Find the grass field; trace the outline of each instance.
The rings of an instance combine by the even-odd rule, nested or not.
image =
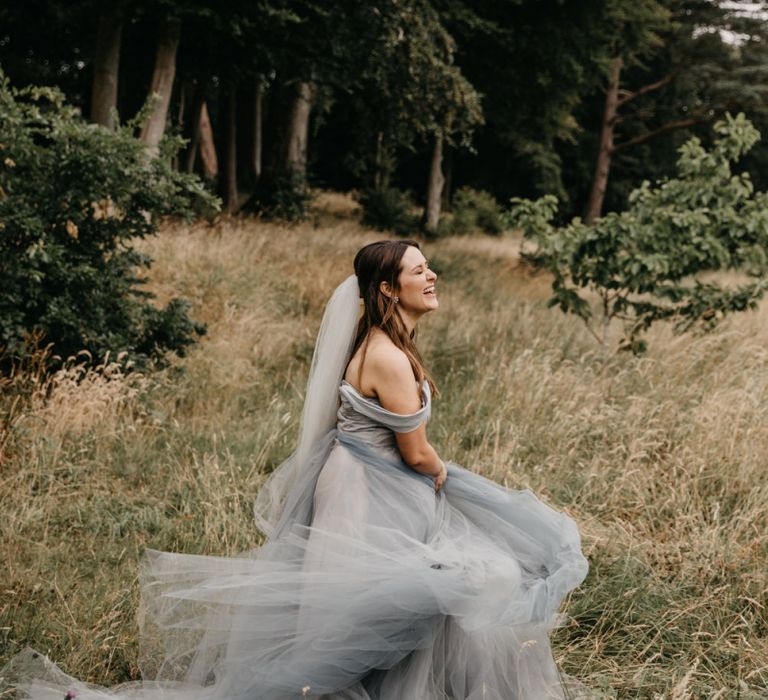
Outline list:
[[[478,237],[449,238],[425,245],[425,252],[439,276],[440,311],[423,320],[418,342],[440,388],[428,434],[440,455],[515,488],[527,487],[578,521],[591,568],[589,577],[565,605],[568,621],[553,637],[556,656],[563,670],[615,698],[767,698],[768,689],[768,307],[732,318],[709,336],[674,336],[665,328],[652,331],[646,357],[602,353],[577,320],[545,307],[549,283],[518,265],[515,240]],[[1,400],[0,481],[2,564],[0,571],[0,663],[28,644],[48,654],[72,675],[106,684],[137,677],[137,560],[144,547],[195,553],[232,553],[258,544],[250,507],[265,474],[292,451],[315,332],[329,291],[349,274],[354,251],[382,235],[359,228],[346,197],[323,195],[310,222],[291,228],[245,220],[193,226],[170,226],[143,247],[155,257],[151,286],[161,300],[180,295],[194,302],[194,316],[208,324],[208,334],[187,355],[161,372],[124,374],[114,364],[86,374],[70,368],[45,381],[28,374],[3,387]]]

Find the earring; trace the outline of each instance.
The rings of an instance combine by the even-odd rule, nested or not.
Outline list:
[[[394,298],[394,302],[396,305],[399,301],[399,298],[400,297],[396,296]]]

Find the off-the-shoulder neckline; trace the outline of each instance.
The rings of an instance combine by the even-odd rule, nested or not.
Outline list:
[[[350,387],[359,397],[370,400],[379,402],[378,397],[374,396],[368,396],[360,392],[355,386],[345,379],[341,379],[341,384]],[[422,388],[422,393],[429,384],[425,378]]]
[[[349,387],[355,393],[361,398],[376,401],[378,402],[378,398],[374,396],[368,396],[360,392],[355,386],[345,379],[342,379],[341,384]]]

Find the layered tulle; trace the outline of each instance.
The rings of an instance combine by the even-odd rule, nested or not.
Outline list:
[[[235,558],[147,552],[142,560],[140,617],[143,677],[153,680],[106,690],[80,684],[31,651],[17,657],[6,671],[23,695],[38,700],[59,699],[74,689],[81,700],[110,697],[175,700],[284,700],[306,696],[331,700],[561,699],[564,690],[549,648],[548,633],[558,622],[558,609],[566,594],[583,580],[587,570],[575,522],[542,503],[529,491],[512,491],[449,462],[445,488],[436,495],[432,480],[405,465],[396,447],[395,432],[408,432],[430,418],[431,400],[426,383],[422,410],[407,416],[393,414],[342,382],[336,428],[315,439],[298,464],[289,460],[272,478],[281,485],[256,505],[259,521],[271,534],[264,547]],[[289,489],[283,488],[286,471],[292,475]],[[277,502],[271,495],[282,491],[285,495]]]
[[[323,463],[312,491],[311,513],[296,518],[261,549],[237,558],[147,552],[141,574],[144,674],[166,682],[119,689],[119,697],[251,698],[276,699],[325,696],[335,698],[542,698],[563,696],[547,638],[564,595],[584,578],[586,568],[574,522],[538,501],[529,491],[511,491],[451,463],[445,489],[436,496],[431,480],[412,471],[398,457],[343,433],[333,433],[318,443],[315,459]],[[104,693],[60,677],[48,694],[40,683],[26,687],[31,698],[62,698],[66,690],[77,689],[80,698],[105,697]]]

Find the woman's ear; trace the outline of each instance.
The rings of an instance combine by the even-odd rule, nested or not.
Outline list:
[[[390,283],[386,281],[382,281],[380,284],[380,290],[383,295],[389,298],[393,297],[392,296],[392,291]]]

